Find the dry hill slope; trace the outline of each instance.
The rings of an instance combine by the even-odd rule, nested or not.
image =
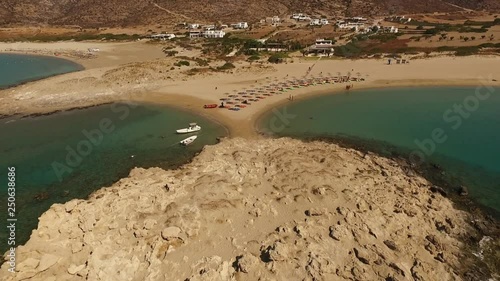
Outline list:
[[[110,0],[106,1],[86,0],[47,0],[43,1],[35,0],[2,0],[0,4],[0,24],[15,24],[34,25],[38,24],[63,25],[78,25],[84,27],[119,26],[129,26],[151,24],[163,24],[176,23],[190,19],[211,22],[219,20],[227,22],[240,20],[254,21],[266,16],[283,15],[299,11],[311,13],[334,15],[380,15],[392,13],[411,13],[460,10],[461,9],[448,3],[472,9],[500,9],[500,2],[496,0],[370,0],[312,0],[308,1],[296,0],[211,0],[207,1],[189,0]]]

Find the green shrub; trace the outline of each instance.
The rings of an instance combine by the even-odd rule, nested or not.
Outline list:
[[[268,62],[273,63],[281,63],[285,61],[283,60],[289,56],[285,53],[277,53],[272,55],[268,58]]]
[[[253,55],[249,57],[248,60],[251,61],[259,60],[260,58],[261,57],[257,55]]]
[[[190,65],[189,61],[188,61],[183,60],[179,61],[175,63],[174,64],[174,65],[179,67],[184,66],[190,66]]]
[[[226,62],[225,64],[219,67],[217,67],[217,70],[227,70],[235,68],[234,64],[230,63],[231,62]]]
[[[248,56],[255,56],[259,54],[259,52],[255,50],[245,49],[243,53]]]
[[[209,65],[209,61],[204,59],[198,58],[196,58],[195,61],[199,66],[207,66]]]
[[[178,52],[179,51],[171,50],[164,50],[164,53],[168,56],[175,56]]]

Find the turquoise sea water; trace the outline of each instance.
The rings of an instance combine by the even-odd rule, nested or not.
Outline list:
[[[215,144],[217,137],[226,135],[225,128],[211,121],[177,109],[150,105],[131,106],[126,104],[114,104],[38,117],[21,119],[0,119],[0,185],[5,195],[7,183],[7,167],[12,166],[16,167],[17,243],[24,243],[38,223],[38,217],[54,203],[65,202],[75,198],[84,198],[100,187],[109,185],[121,178],[126,176],[133,167],[152,167],[173,168],[187,162],[207,144]],[[202,128],[197,140],[188,147],[179,146],[179,141],[190,135],[176,135],[175,130],[186,126],[191,122],[197,122]],[[0,216],[1,221],[6,220],[7,196],[0,196],[0,206],[4,206]],[[2,230],[0,234],[1,241],[6,241],[7,230]],[[2,242],[2,252],[7,246]]]
[[[341,137],[356,141],[360,140],[383,144],[390,144],[392,149],[385,145],[379,145],[379,150],[396,149],[407,155],[415,162],[424,161],[434,163],[443,168],[452,186],[466,185],[471,196],[484,205],[500,211],[500,88],[478,88],[437,87],[433,88],[406,88],[363,90],[311,98],[307,100],[288,103],[278,110],[289,115],[283,122],[284,114],[279,117],[274,113],[270,113],[261,119],[260,129],[279,136],[289,136],[301,138],[314,136]]]
[[[29,55],[7,54],[0,54],[0,89],[5,88],[26,82],[75,71],[82,70],[82,66],[71,61],[54,57]]]

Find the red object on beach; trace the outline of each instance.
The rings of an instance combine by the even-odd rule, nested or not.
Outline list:
[[[216,104],[208,104],[204,105],[204,108],[216,108],[219,106]]]

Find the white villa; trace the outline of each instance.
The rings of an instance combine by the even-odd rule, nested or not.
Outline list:
[[[332,40],[324,39],[317,39],[314,45],[311,46],[306,49],[305,50],[305,55],[310,56],[310,55],[323,56],[332,56],[334,53],[334,45]]]
[[[353,17],[349,18],[346,18],[346,21],[355,22],[365,22],[369,19],[361,17],[360,17]]]
[[[281,23],[281,19],[277,16],[272,16],[274,17],[267,17],[259,22],[263,24],[264,24],[264,23],[273,25],[274,26],[279,25]]]
[[[364,23],[360,22],[351,22],[339,21],[338,20],[337,25],[340,29],[353,29],[353,28],[357,31],[361,28],[365,27],[364,26]]]
[[[311,19],[312,18],[306,15],[302,15],[304,16],[301,16],[296,20],[301,21],[308,21],[308,20],[310,21]]]
[[[391,33],[398,33],[399,31],[400,30],[396,27],[392,26],[388,27],[382,27],[380,28],[384,31],[382,32]]]
[[[407,23],[411,21],[412,20],[411,18],[407,18],[404,16],[393,16],[391,17],[385,18],[385,20],[390,21],[403,23]]]
[[[315,43],[316,48],[317,47],[322,46],[331,46],[329,47],[333,46],[333,42],[332,40],[322,39],[317,39]]]
[[[203,32],[198,30],[191,30],[189,33],[189,38],[193,39],[194,38],[200,38],[204,37],[203,34]]]
[[[319,26],[328,25],[329,23],[330,22],[326,19],[322,18],[323,19],[312,19],[309,24],[310,25],[315,26]]]
[[[224,37],[226,33],[224,31],[220,30],[207,30],[203,32],[203,37],[208,38],[222,38]]]
[[[321,19],[311,19],[310,23],[309,24],[309,25],[314,26],[319,26],[321,25],[320,20]]]
[[[240,23],[231,24],[231,27],[235,29],[247,29],[249,27],[247,22],[238,22]]]
[[[215,25],[207,25],[203,26],[203,29],[206,30],[215,30],[216,26],[215,28]]]
[[[155,39],[165,40],[169,40],[174,38],[176,37],[175,34],[154,34],[149,36],[148,37],[148,38]]]
[[[187,29],[198,29],[200,26],[200,24],[194,23],[190,24],[188,24],[187,27]]]
[[[197,31],[193,30],[189,32],[189,38],[193,39],[194,38],[222,38],[224,37],[226,33],[224,31],[220,30],[207,30],[203,31],[195,30]]]

